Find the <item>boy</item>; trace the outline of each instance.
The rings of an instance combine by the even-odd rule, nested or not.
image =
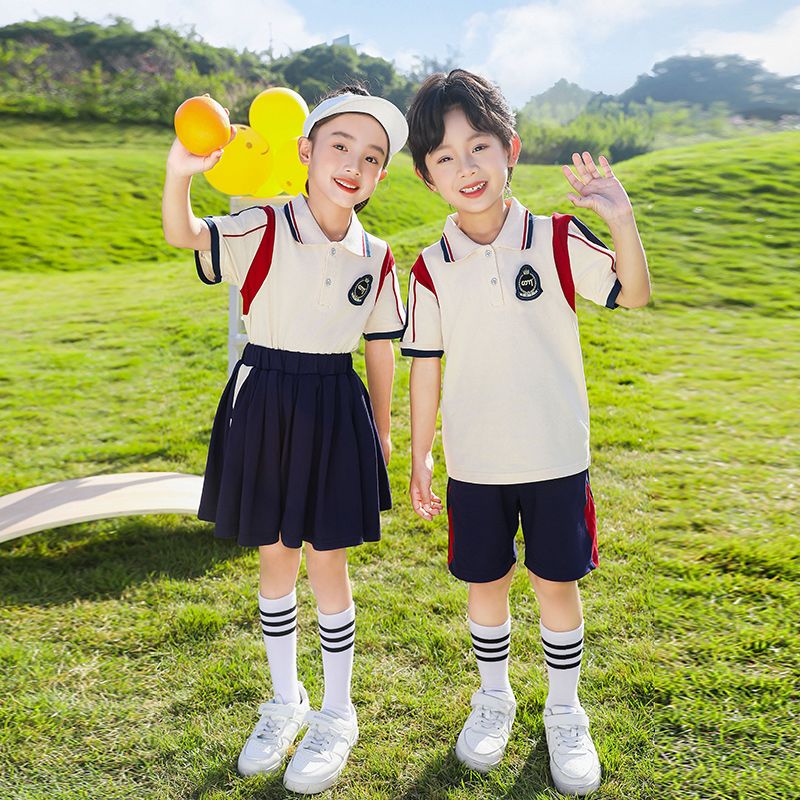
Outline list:
[[[651,296],[647,264],[628,197],[603,156],[598,169],[589,153],[572,156],[576,172],[562,168],[575,192],[568,195],[574,205],[594,210],[609,225],[615,253],[571,215],[535,216],[506,194],[521,146],[507,102],[494,84],[465,70],[429,76],[413,100],[408,115],[409,143],[418,176],[456,210],[447,220],[442,238],[422,252],[411,270],[407,326],[400,349],[414,358],[410,378],[412,445],[411,499],[416,514],[429,521],[442,510],[441,500],[432,492],[432,448],[441,384],[440,356],[448,355],[442,400],[443,443],[448,474],[449,568],[456,577],[469,583],[469,626],[482,683],[456,745],[457,758],[475,770],[488,771],[502,760],[517,707],[507,674],[510,633],[508,593],[516,559],[515,535],[521,515],[528,573],[540,605],[542,641],[550,684],[544,715],[552,778],[560,792],[584,795],[600,785],[600,765],[577,693],[583,642],[583,619],[577,580],[597,566],[595,512],[589,481],[589,414],[575,308],[575,292],[608,308],[645,306]]]

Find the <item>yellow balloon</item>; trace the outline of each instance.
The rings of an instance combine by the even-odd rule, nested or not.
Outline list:
[[[274,148],[274,176],[284,191],[293,195],[304,192],[308,174],[308,168],[300,162],[298,152],[298,136],[282,142]]]
[[[276,197],[283,193],[283,189],[275,174],[274,168],[269,177],[252,193],[254,197],[267,199]]]
[[[274,87],[261,92],[252,102],[249,111],[249,125],[270,143],[280,143],[287,139],[300,136],[302,132],[303,124],[309,112],[306,102],[299,94],[288,88]]]
[[[236,130],[236,136],[225,148],[221,159],[212,169],[204,173],[209,183],[220,192],[232,195],[253,195],[258,187],[266,181],[272,172],[274,159],[269,144],[255,131],[245,125],[238,124],[233,126]]]

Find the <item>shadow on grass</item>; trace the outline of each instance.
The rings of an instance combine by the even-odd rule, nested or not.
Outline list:
[[[233,765],[227,768],[221,767],[209,772],[202,783],[188,797],[192,800],[202,800],[212,792],[229,794],[234,793],[237,800],[284,800],[298,796],[288,791],[282,784],[283,768],[268,776],[261,775],[250,778],[244,778],[240,776]]]
[[[455,750],[452,746],[447,753],[432,760],[413,784],[402,793],[397,795],[397,800],[445,800],[451,790],[457,787],[475,792],[475,796],[483,796],[480,790],[486,790],[486,785],[492,778],[464,767],[455,756]],[[559,797],[551,787],[547,766],[548,758],[546,742],[543,735],[537,738],[524,764],[515,778],[513,786],[507,789],[496,789],[495,797],[505,800],[531,800],[538,797]]]
[[[0,548],[0,595],[3,603],[40,606],[60,605],[75,599],[104,599],[118,597],[129,588],[161,576],[179,579],[192,579],[203,575],[217,564],[241,555],[243,551],[236,543],[216,539],[210,526],[181,518],[164,517],[158,520],[154,518],[120,518],[115,520],[70,526],[15,542],[13,547]]]

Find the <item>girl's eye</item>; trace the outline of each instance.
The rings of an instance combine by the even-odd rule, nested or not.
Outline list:
[[[488,147],[488,145],[484,144],[479,144],[481,145],[477,145],[474,149],[475,152],[479,151]]]
[[[448,160],[450,160],[450,157],[448,156],[443,156],[435,163],[440,164],[441,164]]]
[[[368,156],[367,159],[367,161],[373,164],[377,164],[378,163],[376,158],[372,156]]]
[[[338,144],[338,143],[333,145],[334,148],[339,149],[343,151],[346,149],[344,145],[342,144]]]

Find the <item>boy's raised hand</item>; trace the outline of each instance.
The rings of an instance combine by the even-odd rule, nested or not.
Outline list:
[[[572,157],[575,172],[567,165],[562,165],[562,172],[577,194],[569,193],[568,197],[575,206],[591,209],[601,217],[607,224],[630,217],[633,212],[631,203],[625,190],[614,174],[608,161],[602,154],[599,159],[600,169],[595,163],[590,153],[586,151],[581,155],[574,152]]]

